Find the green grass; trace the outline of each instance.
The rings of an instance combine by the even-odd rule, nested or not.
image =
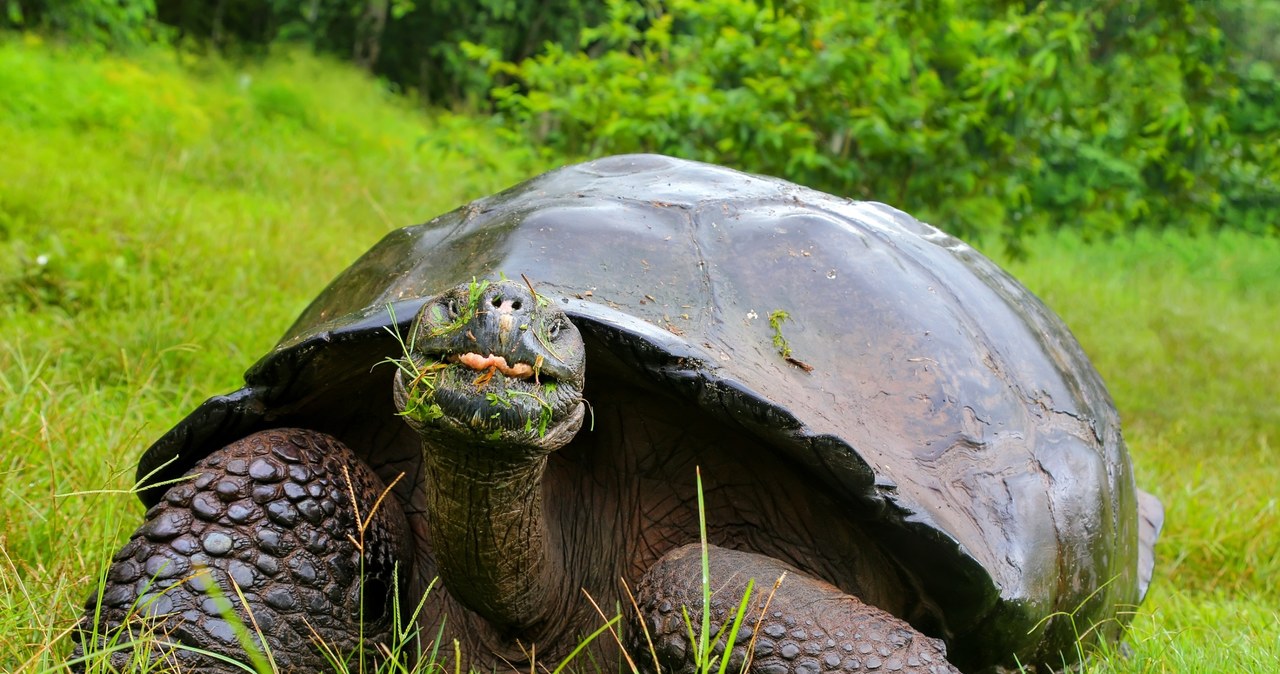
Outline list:
[[[155,51],[126,59],[13,38],[0,43],[0,509],[0,671],[37,671],[56,666],[71,648],[64,637],[108,559],[141,518],[141,506],[128,491],[139,451],[206,396],[238,387],[242,371],[261,355],[327,281],[389,229],[425,219],[537,172],[533,151],[506,146],[480,121],[412,111],[381,88],[342,66],[284,53],[255,68]],[[1088,666],[1096,672],[1274,671],[1280,658],[1280,515],[1275,444],[1280,442],[1280,241],[1228,235],[1207,239],[1142,235],[1105,243],[1084,243],[1066,235],[1032,240],[1030,260],[1007,263],[1013,272],[1064,316],[1097,364],[1121,408],[1140,483],[1163,500],[1168,510],[1152,595],[1133,621],[1131,659],[1103,653]]]
[[[1068,235],[1033,241],[1029,260],[1004,264],[1063,317],[1100,371],[1120,409],[1139,484],[1163,500],[1167,521],[1157,548],[1156,576],[1149,599],[1138,609],[1128,641],[1136,653],[1131,659],[1106,658],[1092,672],[1273,672],[1280,668],[1280,485],[1277,445],[1280,435],[1280,241],[1232,234],[1203,238],[1143,233],[1124,239],[1088,244]]]
[[[129,490],[139,451],[206,396],[238,387],[242,371],[263,353],[332,276],[394,227],[418,222],[538,172],[527,151],[504,146],[485,125],[458,117],[421,115],[350,69],[304,56],[284,54],[252,69],[158,51],[129,59],[44,45],[29,38],[0,41],[0,282],[0,578],[0,671],[39,670],[57,663],[70,649],[63,636],[111,555],[138,523],[142,508]]]

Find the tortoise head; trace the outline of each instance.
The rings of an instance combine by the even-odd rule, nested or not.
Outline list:
[[[463,437],[472,442],[550,452],[569,442],[582,425],[585,407],[582,395],[585,371],[585,349],[581,333],[560,309],[525,285],[509,281],[472,281],[435,296],[423,305],[414,321],[393,387],[396,406],[412,427],[425,437],[446,439]]]

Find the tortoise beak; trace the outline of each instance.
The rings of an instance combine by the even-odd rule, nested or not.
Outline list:
[[[507,312],[498,314],[498,340],[500,348],[505,351],[508,347],[510,340],[510,334],[514,325],[514,318],[508,310]]]

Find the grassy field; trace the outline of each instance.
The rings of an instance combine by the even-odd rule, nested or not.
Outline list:
[[[243,370],[267,349],[327,280],[392,227],[415,223],[541,170],[529,150],[507,146],[481,121],[413,112],[373,83],[333,64],[285,54],[252,69],[158,52],[127,59],[47,46],[32,38],[0,41],[0,353],[0,671],[54,669],[70,648],[65,636],[106,559],[138,523],[142,508],[128,491],[139,451],[206,396],[236,388]],[[1280,525],[1280,468],[1273,446],[1280,438],[1280,241],[1226,235],[1200,239],[1145,234],[1114,241],[1087,244],[1066,235],[1033,240],[1030,259],[1005,264],[1064,316],[1100,368],[1121,409],[1141,485],[1164,500],[1168,514],[1152,594],[1133,621],[1130,656],[1103,652],[1087,666],[1095,672],[1277,671],[1280,664]]]
[[[1156,494],[1166,506],[1166,525],[1157,549],[1156,581],[1133,623],[1129,642],[1136,653],[1129,659],[1110,658],[1090,670],[1101,672],[1280,672],[1280,479],[1275,443],[1280,442],[1280,255],[1280,241],[1229,235],[1201,239],[1143,234],[1127,239],[1087,245],[1067,235],[1035,241],[1031,260],[1006,266],[1065,318],[1100,371],[1120,409],[1140,486]]]

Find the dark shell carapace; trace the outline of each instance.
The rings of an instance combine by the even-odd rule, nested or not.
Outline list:
[[[1118,420],[1106,390],[1069,331],[1037,298],[971,247],[886,205],[841,199],[777,180],[664,157],[639,155],[609,158],[554,171],[419,225],[391,233],[334,281],[299,318],[277,347],[248,373],[244,390],[211,400],[148,450],[141,474],[179,455],[160,477],[179,471],[212,443],[267,424],[280,409],[301,410],[316,396],[341,395],[397,347],[387,334],[390,304],[403,327],[423,298],[473,278],[528,278],[540,294],[563,304],[595,348],[607,348],[646,376],[768,440],[809,469],[816,483],[843,495],[853,516],[877,523],[885,545],[936,603],[954,632],[980,638],[999,630],[1010,651],[1023,652],[1070,625],[1041,622],[1054,611],[1074,611],[1078,621],[1102,621],[1138,600],[1136,491]],[[786,341],[793,360],[783,358],[776,336]]]

